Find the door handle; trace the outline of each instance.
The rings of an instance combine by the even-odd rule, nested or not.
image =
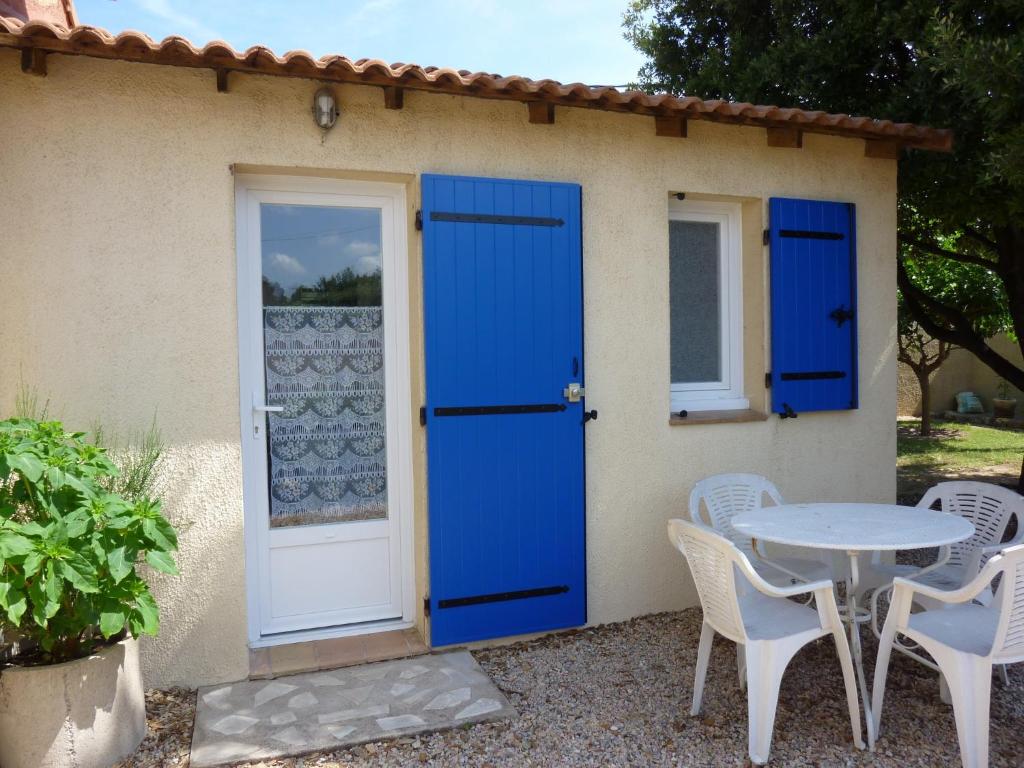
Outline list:
[[[262,397],[254,392],[252,396],[252,404],[251,406],[253,437],[259,439],[261,424],[265,423],[264,413],[280,413],[284,411],[284,406],[271,406],[261,403]]]

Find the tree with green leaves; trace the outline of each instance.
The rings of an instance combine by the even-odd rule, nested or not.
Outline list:
[[[1024,369],[994,350],[987,341],[995,331],[1009,330],[1024,350],[1024,4],[1016,0],[877,0],[809,0],[634,0],[624,14],[625,35],[648,59],[640,74],[640,86],[648,90],[824,110],[953,128],[956,142],[952,153],[910,152],[899,160],[899,244],[897,278],[905,309],[926,335],[971,352],[1018,389],[1024,389]]]

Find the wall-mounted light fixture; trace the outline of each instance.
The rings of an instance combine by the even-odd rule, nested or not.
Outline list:
[[[335,97],[331,89],[324,87],[317,91],[314,97],[312,111],[315,121],[320,129],[325,132],[334,126],[340,113],[338,109]]]

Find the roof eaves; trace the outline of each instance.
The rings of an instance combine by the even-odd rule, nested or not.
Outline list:
[[[199,49],[184,37],[172,36],[157,43],[142,33],[130,30],[114,35],[97,27],[79,26],[68,29],[43,22],[0,17],[0,46],[137,62],[299,78],[426,91],[479,98],[526,102],[539,101],[559,106],[688,119],[843,136],[919,149],[950,152],[954,135],[949,130],[883,120],[809,110],[639,92],[528,78],[405,64],[391,64],[371,59],[352,60],[337,54],[316,59],[306,51],[290,51],[280,57],[264,46],[253,46],[240,53],[223,41],[213,41]]]

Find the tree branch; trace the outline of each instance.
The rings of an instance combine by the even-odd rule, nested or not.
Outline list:
[[[999,249],[997,243],[970,226],[964,226],[963,230],[966,235],[980,244],[990,249],[998,252]]]
[[[899,235],[899,241],[907,245],[941,257],[986,268],[999,273],[999,267],[998,262],[970,254],[962,253],[941,248],[934,244],[922,241],[903,235]]]
[[[995,372],[1019,389],[1024,389],[1024,371],[988,346],[984,338],[975,331],[966,316],[958,311],[939,302],[925,293],[912,282],[902,261],[897,259],[897,281],[906,306],[920,326],[932,337],[963,348],[971,352]],[[931,313],[945,319],[951,325],[945,326],[936,321]]]

